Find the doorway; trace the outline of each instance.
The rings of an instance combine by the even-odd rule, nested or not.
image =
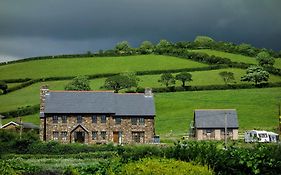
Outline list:
[[[113,142],[117,144],[121,144],[122,140],[122,132],[120,131],[116,131],[118,132],[113,132]]]
[[[84,143],[85,141],[85,132],[81,131],[77,131],[76,133],[75,131],[74,140],[74,141],[80,143]]]

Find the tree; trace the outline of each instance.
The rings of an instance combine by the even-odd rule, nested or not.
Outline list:
[[[137,84],[137,79],[133,77],[135,76],[130,76],[123,74],[119,75],[117,75],[110,77],[105,80],[104,87],[108,89],[112,89],[117,93],[122,89],[134,87],[137,87],[138,83]]]
[[[175,79],[171,73],[163,73],[160,78],[161,79],[157,81],[163,84],[167,87],[170,85],[176,84],[175,83]]]
[[[123,53],[128,52],[131,48],[128,42],[129,41],[123,41],[118,43],[117,43],[115,47],[115,50],[119,52],[119,53]]]
[[[182,82],[182,87],[185,87],[185,82],[188,81],[192,81],[192,75],[190,73],[186,72],[182,72],[178,74],[177,74],[175,78],[177,79],[175,80],[178,80]]]
[[[205,36],[197,36],[194,41],[196,44],[197,45],[201,47],[210,47],[214,42],[214,41],[211,37]]]
[[[271,55],[267,52],[263,51],[259,53],[258,53],[257,57],[256,57],[259,64],[261,66],[265,68],[269,68],[273,67],[273,66],[275,62],[274,58],[270,56]]]
[[[254,82],[256,86],[257,84],[262,82],[265,81],[265,82],[268,81],[269,77],[269,73],[267,71],[263,70],[264,69],[260,66],[252,66],[248,68],[246,72],[246,76],[245,74],[242,78],[241,76],[241,81],[243,81]]]
[[[79,76],[77,77],[76,77],[70,82],[65,86],[65,90],[69,90],[80,91],[84,90],[87,91],[91,90],[89,81],[87,77],[85,76]]]
[[[0,88],[3,92],[3,94],[6,94],[7,92],[8,87],[6,83],[4,81],[0,81]]]
[[[151,53],[153,52],[153,49],[154,45],[149,41],[143,41],[141,44],[139,50],[140,48],[140,52],[144,54]]]
[[[233,72],[222,71],[224,72],[220,72],[219,74],[223,80],[226,85],[229,83],[234,81],[234,79],[235,81],[234,74]]]

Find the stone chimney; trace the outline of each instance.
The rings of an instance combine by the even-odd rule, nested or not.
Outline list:
[[[152,89],[150,88],[145,88],[144,96],[147,97],[152,97],[153,96]]]
[[[43,112],[44,114],[45,104],[46,95],[49,95],[49,90],[47,85],[43,85],[42,87],[41,85],[40,94],[40,116]]]

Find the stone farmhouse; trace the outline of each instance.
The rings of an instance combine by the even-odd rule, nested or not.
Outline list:
[[[44,141],[49,141],[53,140],[63,143],[72,143],[76,142],[90,144],[113,143],[120,144],[143,143],[148,143],[152,142],[155,134],[154,124],[155,110],[154,99],[151,90],[146,90],[145,94],[123,94],[106,91],[99,92],[97,91],[50,91],[47,86],[43,86],[40,91],[40,138]]]
[[[194,111],[193,137],[194,136],[196,140],[223,140],[225,137],[225,132],[227,129],[227,138],[233,140],[237,140],[238,138],[238,124],[237,113],[235,109],[199,109]]]

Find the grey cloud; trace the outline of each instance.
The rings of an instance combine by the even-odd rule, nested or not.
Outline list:
[[[133,46],[137,46],[142,40],[150,40],[154,42],[164,38],[172,41],[193,40],[196,35],[208,35],[218,40],[230,41],[237,43],[246,42],[258,47],[272,48],[277,50],[281,50],[281,13],[280,9],[281,5],[281,0],[262,0],[257,2],[256,0],[185,0],[144,0],[140,1],[134,0],[82,0],[78,1],[70,0],[56,0],[40,1],[36,0],[14,1],[4,0],[0,2],[0,55],[13,55],[19,57],[25,57],[39,55],[45,55],[58,54],[62,52],[68,53],[83,52],[87,50],[95,50],[111,48],[119,41],[128,40]]]

